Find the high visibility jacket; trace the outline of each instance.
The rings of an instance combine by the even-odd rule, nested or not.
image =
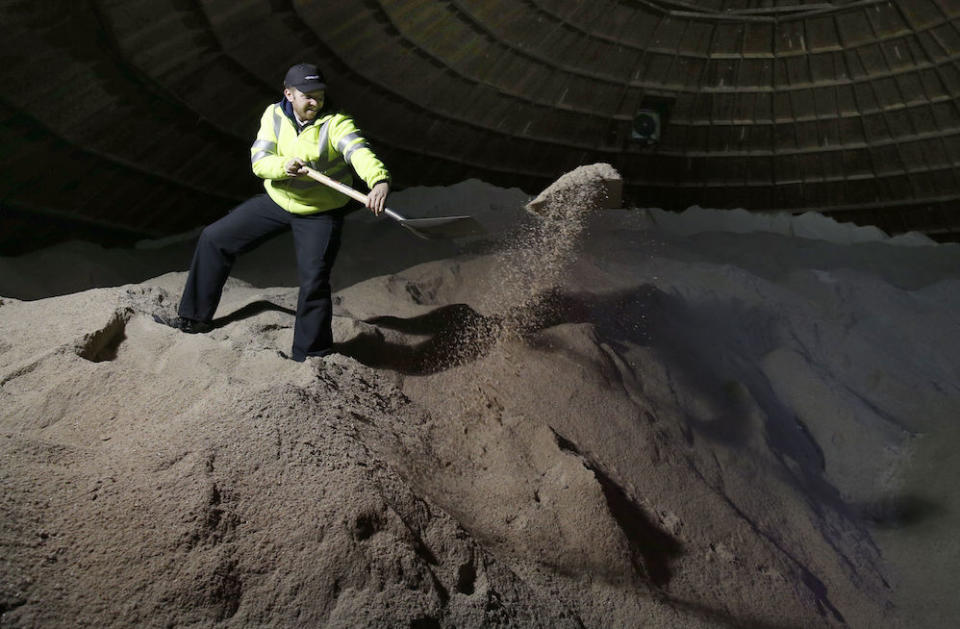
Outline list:
[[[252,171],[263,180],[267,194],[282,208],[294,214],[309,214],[342,207],[349,201],[349,197],[305,176],[291,177],[286,174],[284,165],[290,158],[298,158],[311,167],[347,185],[353,186],[352,168],[371,189],[379,181],[390,181],[389,172],[372,151],[361,135],[352,118],[342,113],[324,114],[308,125],[299,130],[288,101],[282,100],[264,110],[256,140],[251,148]]]

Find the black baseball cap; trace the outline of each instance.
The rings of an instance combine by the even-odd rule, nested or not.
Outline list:
[[[324,76],[317,66],[313,64],[301,63],[291,67],[286,74],[284,81],[284,87],[293,87],[303,92],[309,92],[317,90],[325,90],[326,86]]]

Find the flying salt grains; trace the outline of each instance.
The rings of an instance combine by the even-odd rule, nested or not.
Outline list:
[[[562,313],[554,312],[555,302],[551,297],[560,284],[565,271],[574,259],[579,238],[584,228],[586,218],[592,210],[621,207],[622,178],[610,164],[600,163],[581,167],[563,175],[525,207],[540,218],[516,232],[497,256],[495,266],[498,280],[482,298],[479,310],[486,315],[461,329],[452,354],[445,359],[451,364],[465,364],[490,351],[506,351],[503,342],[536,330],[562,317]],[[502,375],[499,371],[488,372],[481,369],[470,374],[469,384],[448,392],[448,397],[460,405],[463,412],[480,407],[473,388],[485,383],[497,382]]]
[[[500,282],[496,290],[488,296],[488,307],[502,317],[502,324],[495,333],[500,337],[537,327],[546,314],[544,298],[556,287],[566,267],[570,264],[587,215],[594,209],[621,207],[622,178],[610,164],[599,163],[580,167],[563,175],[525,207],[540,218],[515,235],[511,246],[501,253]]]
[[[621,207],[623,182],[619,173],[609,163],[598,163],[577,168],[563,175],[526,205],[527,210],[544,218],[554,217],[558,213],[567,213],[572,210],[612,209]]]
[[[578,238],[583,230],[586,216],[594,209],[620,208],[622,195],[622,178],[610,164],[599,163],[580,167],[560,177],[525,207],[541,218],[512,235],[498,255],[495,267],[498,280],[480,300],[479,309],[485,316],[460,330],[455,351],[446,359],[453,364],[468,362],[505,340],[538,328],[557,314],[551,311],[551,293],[557,288],[564,271],[574,258]]]
[[[593,210],[607,208],[619,208],[622,202],[622,179],[617,171],[608,163],[599,163],[580,167],[563,175],[526,206],[528,210],[541,218],[521,240],[518,252],[521,260],[517,266],[522,283],[520,303],[530,305],[530,300],[535,300],[544,292],[554,288],[563,270],[569,263],[578,238],[583,229],[587,214]]]

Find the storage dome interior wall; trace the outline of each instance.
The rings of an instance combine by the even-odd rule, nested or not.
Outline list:
[[[324,67],[331,97],[353,114],[395,175],[396,186],[441,185],[472,177],[534,193],[580,163],[610,162],[624,175],[628,203],[679,210],[693,204],[756,210],[819,211],[844,221],[876,225],[893,234],[917,229],[939,240],[960,240],[958,164],[960,160],[958,0],[777,1],[773,0],[362,0],[84,0],[43,2],[5,1],[0,6],[0,45],[5,67],[0,92],[4,176],[0,180],[0,249],[10,255],[73,236],[114,243],[181,232],[209,222],[260,186],[248,169],[249,150],[263,106],[279,98],[281,78],[288,65],[307,59]],[[652,115],[660,121],[655,137],[637,137],[637,115]]]

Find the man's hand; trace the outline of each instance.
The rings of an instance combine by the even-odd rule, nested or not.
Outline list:
[[[286,174],[291,177],[306,174],[306,170],[304,162],[297,158],[292,158],[286,162],[284,166]]]
[[[389,192],[389,184],[385,181],[381,181],[375,185],[367,196],[367,202],[366,206],[379,216],[383,211],[385,207],[385,202]]]

